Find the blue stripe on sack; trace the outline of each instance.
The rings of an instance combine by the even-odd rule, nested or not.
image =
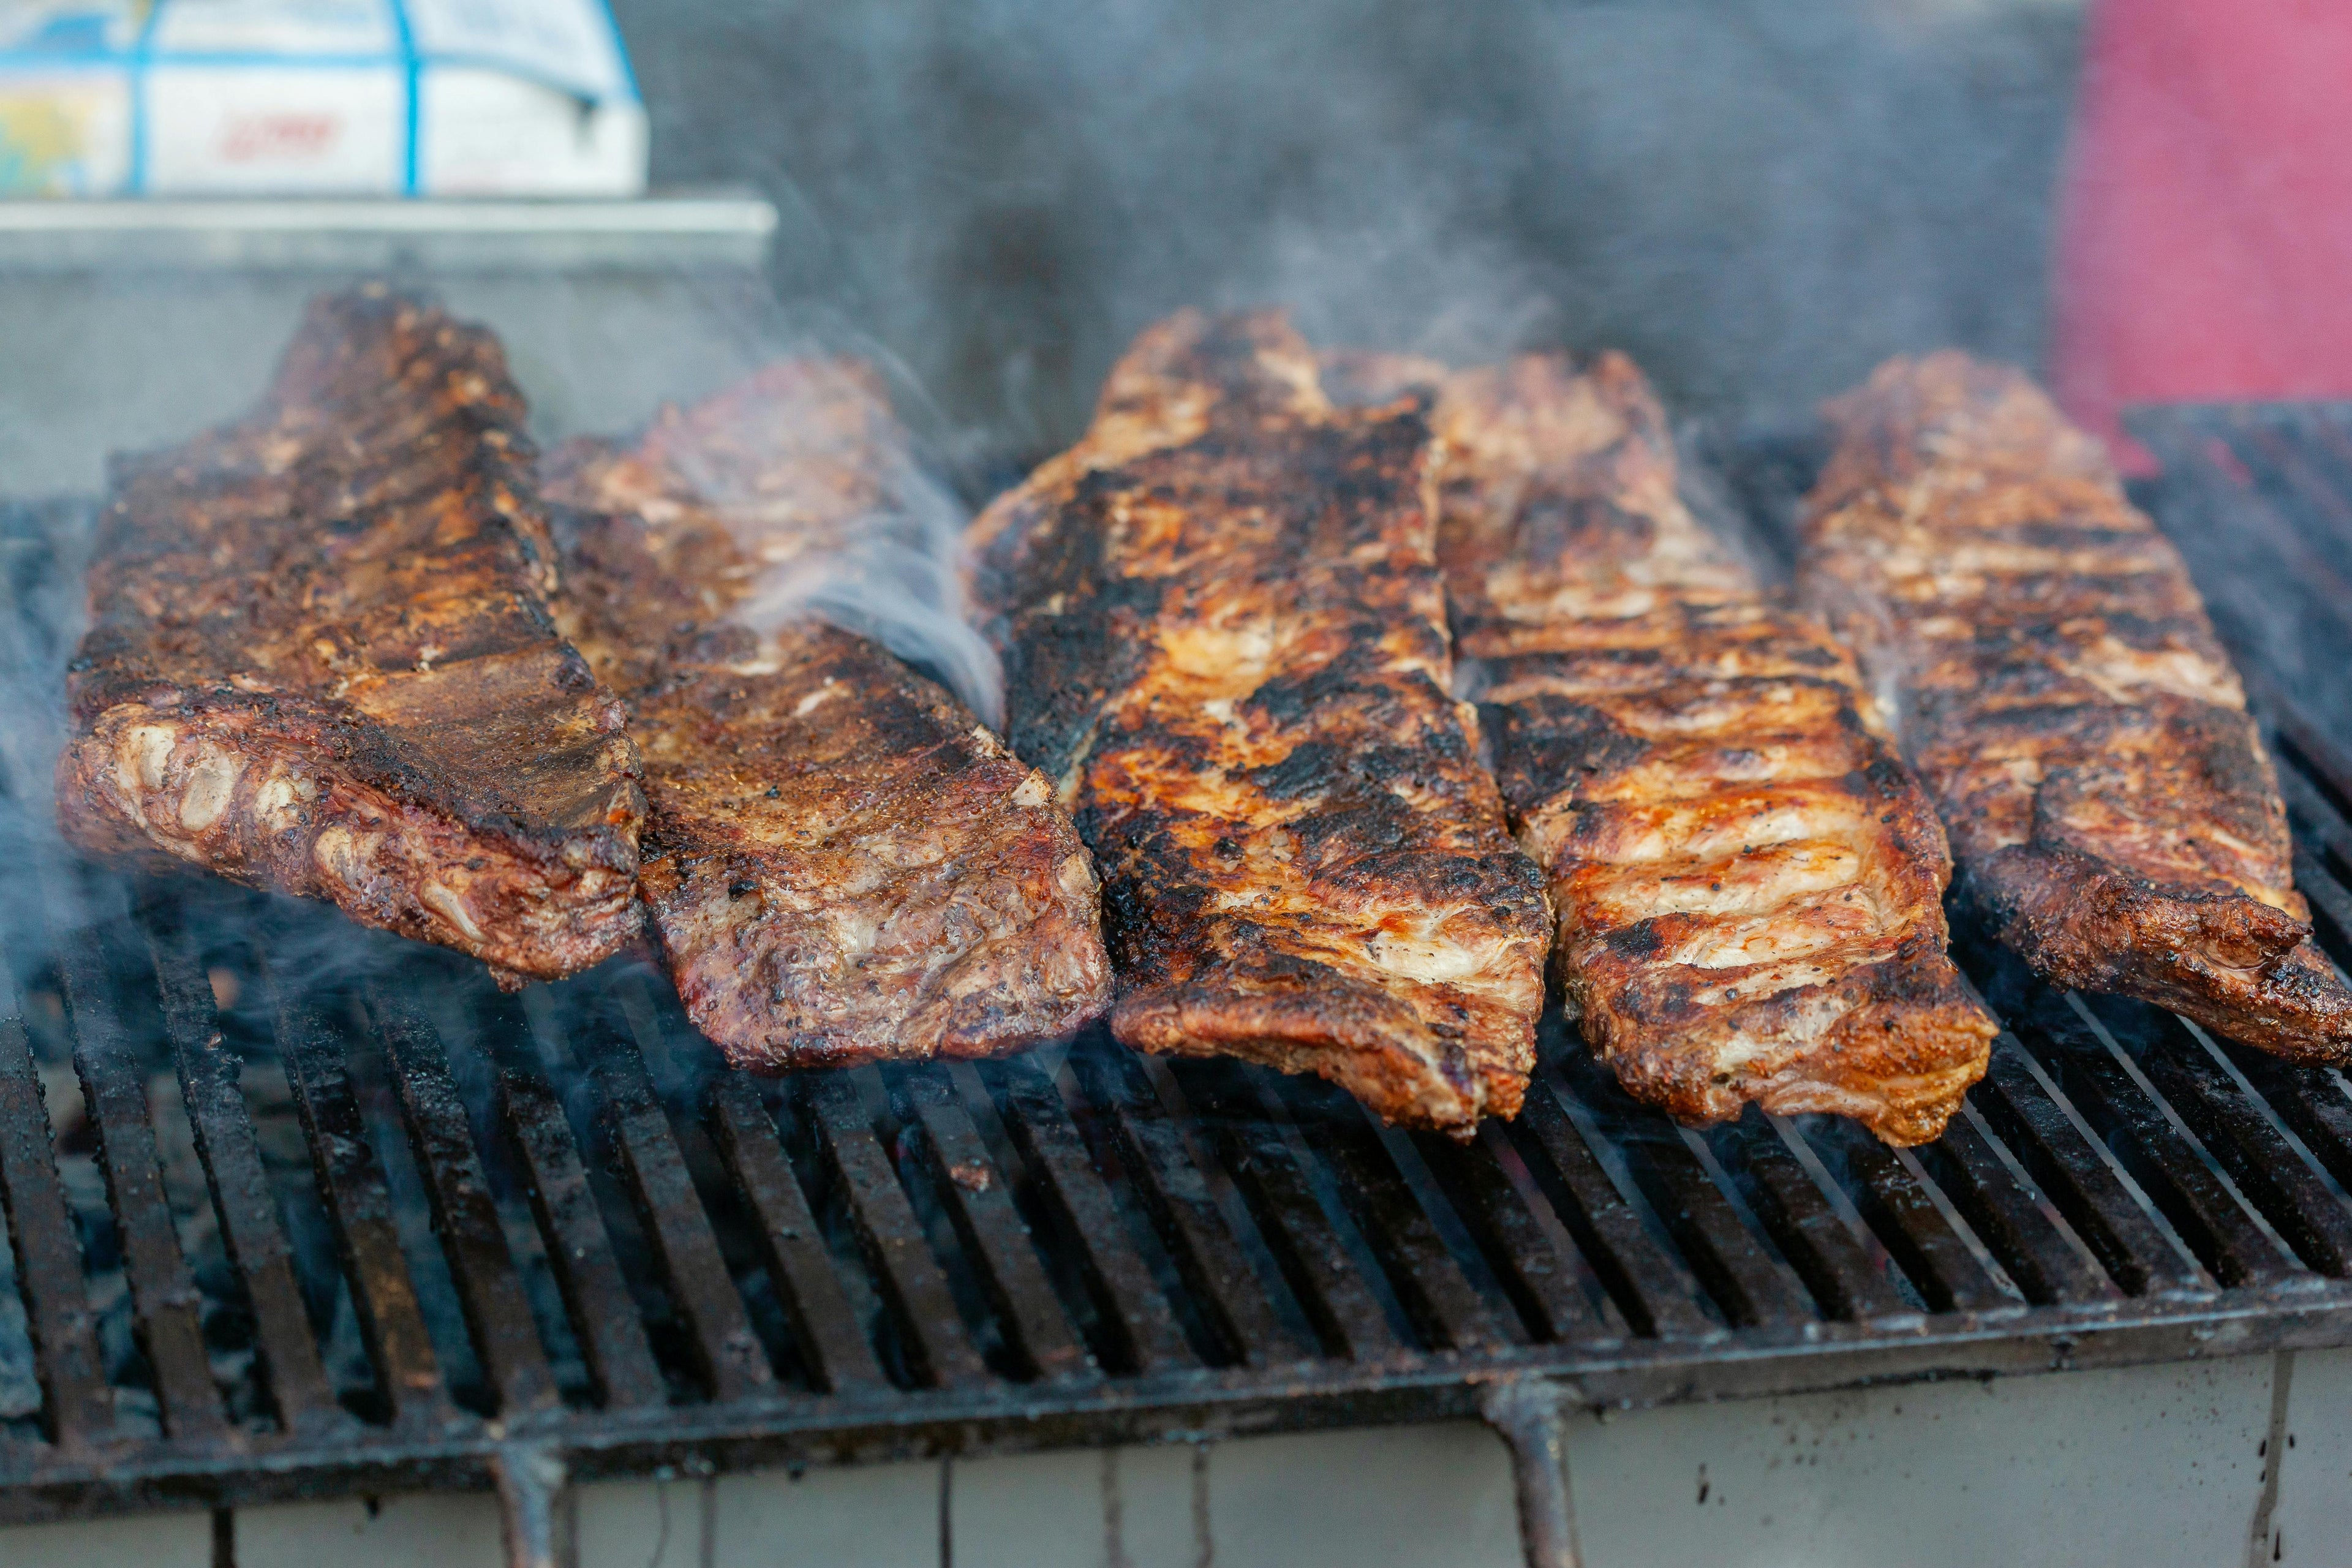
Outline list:
[[[629,101],[642,103],[642,97],[634,71],[634,68],[609,0],[595,0],[598,9],[602,12],[614,55],[619,64],[623,84]]]
[[[131,57],[127,52],[110,48],[40,49],[0,47],[0,68],[17,68],[118,66],[127,63]]]
[[[144,195],[148,185],[152,132],[148,65],[153,38],[168,0],[154,0],[134,45],[129,73],[131,119],[130,134],[130,161],[125,182],[126,195]]]
[[[419,58],[405,0],[390,0],[404,68],[405,92],[402,155],[404,195],[414,197],[419,194],[422,63]]]

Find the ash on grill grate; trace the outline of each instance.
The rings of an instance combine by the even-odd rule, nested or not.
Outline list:
[[[2009,1028],[1967,1109],[1937,1143],[1897,1153],[1830,1119],[1761,1116],[1694,1134],[1633,1103],[1554,1016],[1525,1112],[1466,1144],[1384,1129],[1328,1087],[1236,1065],[1135,1058],[1099,1033],[1013,1061],[885,1067],[762,1082],[725,1070],[656,972],[632,960],[508,998],[464,960],[352,928],[331,911],[194,879],[127,884],[44,849],[39,744],[14,736],[5,755],[0,936],[17,985],[0,1028],[0,1185],[11,1248],[0,1286],[0,1519],[100,1508],[516,1480],[520,1444],[586,1475],[1470,1414],[1514,1380],[1561,1380],[1583,1401],[1649,1400],[2352,1341],[2352,1098],[2341,1076],[2225,1048],[2166,1016],[2051,993],[1990,949],[1963,957]],[[2312,721],[2271,700],[2304,881],[2329,952],[2352,955],[2352,771]],[[11,701],[56,674],[55,557],[29,545],[12,557]]]

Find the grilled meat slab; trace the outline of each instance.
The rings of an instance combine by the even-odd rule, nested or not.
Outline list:
[[[1874,725],[1853,661],[1814,620],[1773,603],[1681,501],[1673,446],[1659,405],[1633,363],[1612,353],[1580,373],[1561,354],[1533,355],[1444,377],[1433,419],[1443,562],[1458,654],[1477,682],[1503,797],[1520,843],[1545,870],[1558,917],[1554,963],[1588,1041],[1633,1094],[1691,1123],[1733,1117],[1751,1100],[1776,1112],[1839,1111],[1899,1145],[1932,1140],[1986,1068],[1995,1024],[1965,991],[1948,958],[1941,900],[1951,862],[1929,803]]]
[[[1209,318],[1187,312],[1146,331],[1111,374],[1089,435],[982,515],[972,534],[976,591],[1007,659],[1009,738],[1071,804],[1105,879],[1105,921],[1123,986],[1111,1027],[1127,1045],[1153,1052],[1231,1056],[1329,1078],[1389,1121],[1469,1136],[1481,1114],[1514,1115],[1530,1073],[1549,919],[1538,873],[1510,844],[1493,783],[1477,760],[1475,712],[1450,698],[1451,658],[1423,486],[1427,428],[1414,402],[1362,411],[1334,406],[1320,389],[1314,354],[1277,314]]]
[[[320,300],[310,310],[261,407],[247,419],[160,453],[117,460],[88,582],[92,622],[68,678],[74,732],[57,770],[60,820],[68,838],[89,852],[192,864],[250,885],[332,901],[358,921],[460,949],[514,976],[560,977],[601,961],[633,935],[641,795],[623,712],[548,617],[554,559],[530,473],[522,405],[494,338],[413,299],[364,290]]]
[[[2071,426],[2023,375],[1950,353],[1884,364],[1864,386],[1829,405],[1839,447],[1808,502],[1802,584],[1854,644],[1899,716],[1903,741],[1951,833],[1963,894],[2037,970],[2063,984],[2133,996],[2173,1009],[2231,1038],[2299,1059],[2342,1060],[2352,1047],[2352,995],[2311,941],[2305,904],[2291,885],[2289,833],[2274,775],[2231,669],[2176,550],[2126,500],[2100,445]]]
[[[884,509],[907,442],[869,372],[851,363],[788,360],[688,410],[667,410],[632,448],[575,442],[550,462],[550,492],[575,510],[558,513],[566,583],[558,611],[601,675],[626,695],[649,797],[641,883],[679,992],[693,1020],[739,1066],[772,1070],[895,1058],[994,1056],[1070,1032],[1108,1005],[1110,975],[1099,930],[1098,889],[1087,855],[1044,777],[1022,763],[955,698],[864,637],[805,619],[764,638],[723,618],[777,569],[789,570]]]

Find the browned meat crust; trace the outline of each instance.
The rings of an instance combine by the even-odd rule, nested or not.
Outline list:
[[[1855,644],[1898,712],[1904,742],[1950,830],[1964,894],[2034,967],[2061,984],[2134,996],[2173,1009],[2233,1039],[2300,1059],[2343,1060],[2352,1044],[2352,995],[2310,940],[2305,904],[2291,885],[2289,834],[2274,776],[2231,670],[2176,551],[2126,499],[2099,444],[2071,427],[2022,374],[1949,353],[1891,362],[1829,409],[1841,444],[1809,502],[1802,583]]]
[[[574,443],[551,462],[550,492],[583,512],[559,514],[567,581],[559,613],[600,671],[627,694],[649,795],[642,884],[681,997],[698,1026],[739,1066],[776,1070],[889,1058],[994,1056],[1069,1032],[1108,1006],[1111,979],[1099,930],[1097,886],[1085,849],[1043,777],[1023,764],[953,697],[868,640],[816,622],[800,621],[767,640],[721,618],[782,564],[827,545],[887,502],[886,475],[906,441],[865,366],[791,360],[688,410],[667,410],[631,450]]]
[[[634,896],[642,799],[621,710],[550,621],[544,600],[554,562],[530,471],[522,407],[494,338],[415,300],[373,289],[313,304],[263,405],[251,417],[163,452],[118,461],[88,584],[93,620],[68,678],[75,733],[58,767],[58,813],[68,838],[90,852],[191,863],[249,885],[331,900],[360,922],[458,948],[516,975],[558,977],[601,961],[639,929]]]
[[[1515,1114],[1531,1068],[1549,918],[1538,873],[1509,843],[1492,781],[1477,763],[1475,713],[1448,696],[1451,660],[1423,484],[1427,429],[1414,403],[1361,411],[1335,408],[1321,393],[1313,353],[1276,314],[1209,318],[1189,311],[1145,332],[1112,374],[1089,435],[982,515],[973,532],[976,588],[1007,661],[1011,740],[1070,800],[1105,877],[1106,921],[1123,984],[1112,1027],[1126,1044],[1154,1052],[1234,1056],[1332,1079],[1389,1121],[1469,1135],[1481,1113]]]
[[[1563,355],[1531,355],[1445,378],[1433,418],[1442,509],[1439,542],[1459,655],[1476,665],[1502,794],[1522,846],[1546,869],[1559,921],[1554,960],[1587,1039],[1633,1094],[1692,1123],[1734,1117],[1750,1100],[1775,1112],[1839,1111],[1899,1145],[1934,1139],[1986,1067],[1995,1024],[1965,990],[1948,956],[1941,899],[1951,864],[1928,801],[1872,724],[1852,660],[1814,620],[1774,605],[1680,500],[1673,447],[1657,402],[1630,360],[1605,353],[1580,374]]]

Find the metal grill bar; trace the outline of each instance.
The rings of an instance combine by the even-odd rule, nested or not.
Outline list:
[[[530,1054],[524,1030],[509,1028],[493,1036],[500,1095],[509,1134],[530,1176],[530,1198],[536,1221],[547,1239],[551,1263],[600,1401],[609,1409],[659,1405],[667,1400],[666,1385],[650,1351],[642,1321],[598,1208],[561,1100]]]
[[[2300,852],[2294,857],[2294,868],[2298,890],[2303,892],[2313,909],[2315,928],[2321,946],[2333,955],[2352,946],[2352,894],[2316,858],[2306,852]]]
[[[835,1394],[883,1387],[884,1376],[824,1248],[818,1223],[781,1147],[774,1126],[756,1093],[738,1076],[715,1077],[709,1090],[717,1136],[729,1167],[756,1217],[765,1261],[792,1317],[797,1351],[819,1388]]]
[[[160,1159],[143,1083],[114,1013],[100,952],[89,943],[60,942],[57,957],[77,1041],[74,1058],[106,1180],[109,1206],[116,1221],[142,1347],[150,1359],[165,1432],[176,1436],[212,1437],[222,1432],[222,1413],[197,1316],[199,1299],[181,1249],[170,1204],[164,1194]]]
[[[2352,1184],[2352,1101],[2346,1099],[2340,1079],[2330,1074],[2285,1068],[2273,1058],[2237,1047],[2226,1053],[2284,1122],[2341,1184]]]
[[[300,994],[284,974],[268,974],[278,1010],[278,1037],[314,1164],[320,1196],[331,1218],[365,1347],[377,1376],[379,1393],[394,1420],[416,1424],[444,1424],[453,1411],[392,1213],[391,1198],[350,1084],[341,1044],[319,1004]]]
[[[1965,1110],[1948,1126],[1937,1151],[1930,1150],[1936,1180],[2027,1298],[2035,1304],[2114,1299],[2118,1293],[2091,1258],[2070,1244],[2061,1228],[2018,1183],[1972,1112]]]
[[[1549,1083],[1531,1084],[1518,1123],[1548,1159],[1549,1170],[1565,1189],[1569,1200],[1561,1218],[1636,1332],[1654,1337],[1712,1338],[1717,1331],[1696,1304],[1690,1277],[1652,1240],[1637,1215],[1598,1161],[1582,1134],[1563,1111]]]
[[[499,1410],[509,1415],[544,1410],[559,1403],[559,1393],[472,1140],[472,1132],[442,1045],[414,1006],[377,984],[368,990],[368,1007],[386,1045],[417,1164],[425,1173],[428,1199],[457,1286],[475,1348],[498,1394]]]
[[[2352,1218],[2307,1164],[2303,1162],[2196,1036],[2178,1019],[2164,1015],[2158,1026],[2171,1049],[2148,1053],[2144,1064],[2149,1079],[2242,1191],[2252,1198],[2309,1268],[2340,1279],[2352,1269]]]
[[[988,1303],[1004,1325],[1009,1343],[1025,1376],[1069,1379],[1092,1373],[1092,1359],[1072,1333],[1003,1176],[942,1069],[927,1066],[900,1075],[897,1082],[919,1125],[936,1184],[946,1198],[948,1213],[967,1257],[974,1261]]]
[[[2045,1001],[2021,1036],[2046,1067],[2057,1074],[2137,1181],[2216,1279],[2231,1286],[2267,1288],[2281,1284],[2295,1271],[2254,1223],[2252,1216],[2092,1030],[2087,1018],[2066,1016],[2072,1000],[2043,994]]]
[[[1091,1104],[1108,1120],[1123,1167],[1135,1182],[1139,1198],[1151,1213],[1188,1292],[1219,1341],[1218,1357],[1256,1368],[1305,1355],[1306,1348],[1282,1325],[1262,1293],[1250,1288],[1254,1271],[1232,1236],[1213,1198],[1156,1099],[1141,1089],[1139,1076],[1117,1058],[1090,1053],[1075,1058],[1078,1078]]]
[[[1564,1058],[1564,1071],[1622,1152],[1633,1180],[1727,1321],[1738,1327],[1805,1321],[1812,1317],[1812,1305],[1800,1280],[1767,1252],[1747,1229],[1733,1204],[1709,1175],[1681,1132],[1643,1113],[1590,1057],[1578,1053]]]
[[[1802,1320],[1813,1313],[1808,1295],[1748,1233],[1734,1208],[1686,1146],[1654,1138],[1627,1143],[1627,1159],[1639,1184],[1729,1322],[1743,1327]]]
[[[1277,1121],[1269,1117],[1254,1084],[1234,1063],[1186,1062],[1174,1072],[1192,1108],[1202,1120],[1218,1158],[1242,1194],[1287,1284],[1328,1353],[1361,1363],[1397,1354],[1402,1344],[1377,1297],[1362,1278]]]
[[[239,1273],[253,1320],[262,1375],[282,1430],[317,1433],[341,1418],[306,1312],[292,1256],[273,1202],[247,1102],[237,1082],[241,1062],[225,1046],[217,1023],[212,989],[178,933],[148,928],[161,1005],[197,1152],[231,1263]]]
[[[948,1285],[891,1164],[875,1135],[872,1117],[853,1072],[811,1075],[808,1095],[818,1132],[846,1207],[855,1236],[915,1363],[914,1370],[940,1387],[983,1382],[987,1371],[971,1341]]]
[[[2129,1295],[2204,1294],[2206,1286],[2195,1266],[2177,1250],[2124,1184],[2105,1150],[2086,1137],[2046,1088],[2012,1035],[1997,1040],[1987,1077],[1971,1096],[1971,1103],[1979,1108],[2120,1288]]]
[[[2304,841],[2295,847],[2297,877],[2308,872],[2319,884],[2322,923],[2344,931],[2343,888],[2336,872],[2329,868],[2347,866],[2352,846],[2336,832],[2336,807],[2326,800],[2316,786],[2290,770],[2281,775],[2282,792],[2293,821],[2304,833]]]
[[[1129,1236],[1108,1188],[1097,1173],[1054,1084],[1032,1060],[1016,1059],[994,1066],[987,1074],[1009,1134],[1057,1219],[1064,1244],[1078,1247],[1083,1276],[1113,1345],[1111,1352],[1120,1371],[1141,1372],[1195,1366],[1198,1361]]]
[[[1285,1079],[1278,1085],[1297,1125],[1310,1131],[1308,1143],[1332,1169],[1344,1206],[1383,1267],[1388,1282],[1423,1343],[1462,1351],[1492,1351],[1511,1341],[1499,1318],[1471,1286],[1461,1262],[1446,1246],[1435,1223],[1399,1171],[1371,1121],[1351,1097],[1317,1079]]]
[[[1451,1198],[1454,1209],[1529,1333],[1538,1342],[1601,1341],[1612,1333],[1580,1289],[1568,1260],[1561,1257],[1501,1163],[1501,1151],[1509,1147],[1498,1132],[1483,1129],[1476,1145],[1468,1148],[1439,1134],[1420,1134],[1414,1139],[1415,1148]]]
[[[607,1009],[576,1038],[601,1091],[607,1124],[658,1268],[687,1325],[697,1373],[711,1399],[729,1403],[764,1394],[774,1384],[774,1373],[753,1330],[641,1056]]]
[[[1846,1322],[1891,1318],[1910,1313],[1910,1309],[1768,1119],[1744,1119],[1711,1134],[1719,1162],[1746,1178],[1750,1204],[1825,1315]]]
[[[5,1198],[16,1269],[43,1394],[45,1420],[51,1442],[72,1449],[89,1446],[113,1426],[112,1406],[85,1291],[79,1251],[58,1173],[52,1158],[50,1124],[23,1022],[14,1016],[0,1018],[0,1198]]]
[[[2318,734],[2302,712],[2282,698],[2274,697],[2263,705],[2273,725],[2274,742],[2285,752],[2294,767],[2309,775],[2307,782],[2292,772],[2283,774],[2281,782],[2307,790],[2315,785],[2326,792],[2327,799],[2306,813],[2319,839],[2337,847],[2346,842],[2340,812],[2352,808],[2352,762]],[[2331,848],[2339,865],[2347,864],[2340,847]]]
[[[1987,1311],[2009,1305],[2009,1299],[1931,1199],[1916,1166],[1878,1142],[1851,1139],[1843,1152],[1848,1168],[1854,1173],[1860,1190],[1856,1196],[1864,1215],[1936,1311]]]

